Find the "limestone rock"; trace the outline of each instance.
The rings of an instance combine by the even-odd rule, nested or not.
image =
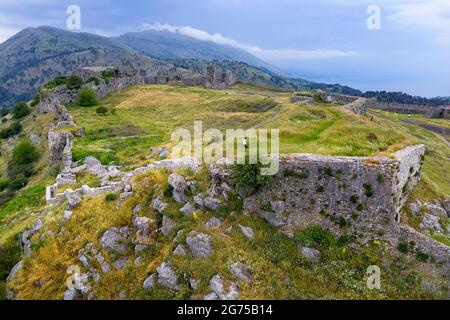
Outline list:
[[[152,274],[144,281],[143,286],[144,289],[147,290],[153,289],[155,286],[155,274]]]
[[[246,283],[251,283],[253,279],[253,276],[249,266],[241,262],[238,262],[233,264],[230,267],[230,269],[233,275],[234,275],[238,278]]]
[[[174,255],[179,256],[187,256],[187,252],[185,247],[181,244],[177,246],[173,253]]]
[[[199,194],[194,197],[194,203],[200,208],[204,208],[204,195],[200,193],[201,194]]]
[[[237,300],[239,296],[239,289],[236,283],[232,282],[227,286],[227,290],[224,283],[224,281],[220,275],[216,275],[211,279],[210,284],[210,286],[211,290],[215,293],[220,300]]]
[[[158,284],[169,289],[175,290],[179,290],[180,288],[176,274],[171,264],[167,262],[164,262],[158,269],[157,267],[158,277]]]
[[[271,201],[271,206],[272,210],[276,213],[284,213],[286,210],[286,205],[284,201]]]
[[[129,231],[128,227],[116,228],[118,227],[114,227],[104,233],[100,240],[100,243],[103,248],[108,250],[117,252],[123,255],[127,254],[128,248],[128,242],[127,238],[129,235]]]
[[[187,203],[184,207],[180,209],[180,211],[183,215],[191,217],[195,211],[195,207],[190,203]]]
[[[204,199],[204,206],[209,209],[213,211],[217,211],[220,207],[221,205],[221,201],[217,199],[210,197],[208,197]]]
[[[14,266],[10,272],[9,276],[7,277],[6,282],[8,283],[14,280],[23,267],[23,261],[21,260]]]
[[[239,227],[241,231],[249,240],[253,240],[255,239],[255,235],[253,229],[249,227],[244,227],[246,226],[239,225]]]
[[[427,210],[428,211],[433,215],[440,218],[446,218],[447,216],[447,212],[441,207],[436,205],[430,204],[426,204],[425,207]]]
[[[417,203],[411,203],[409,206],[410,209],[412,214],[414,215],[418,215],[420,214],[421,206]]]
[[[197,290],[200,284],[201,280],[199,279],[190,278],[189,282],[190,286],[193,290]]]
[[[322,254],[321,256],[321,252],[313,248],[305,247],[300,247],[299,250],[301,254],[311,262],[315,264],[319,264],[321,260]]]
[[[168,204],[163,202],[158,198],[153,201],[152,206],[157,212],[161,214],[167,209],[168,205]]]
[[[75,289],[69,289],[65,291],[63,296],[63,300],[67,301],[71,301],[80,300],[83,298],[81,294]]]
[[[172,198],[178,203],[184,203],[188,202],[188,198],[185,194],[184,192],[180,191],[174,189],[173,191]]]
[[[176,222],[166,216],[163,216],[163,218],[161,230],[162,234],[166,237],[169,235],[176,226]]]
[[[446,212],[448,217],[450,217],[450,199],[446,199],[443,203],[443,207]]]
[[[186,241],[194,258],[199,259],[206,258],[212,255],[212,238],[208,235],[203,233],[199,233],[194,231],[187,236]]]
[[[82,201],[79,197],[75,195],[72,195],[68,197],[68,199],[69,209],[72,210],[79,206],[80,205]]]
[[[439,217],[432,215],[428,214],[426,214],[423,216],[423,220],[421,225],[420,226],[421,229],[426,230],[434,231],[439,233],[443,233],[443,230],[439,222]]]
[[[119,259],[114,262],[114,264],[115,268],[119,270],[123,270],[126,266],[128,263],[129,259],[126,257],[120,257]]]
[[[207,222],[205,224],[206,229],[211,230],[218,229],[222,225],[222,221],[220,219],[213,217]]]
[[[189,184],[184,177],[176,173],[174,173],[168,177],[168,184],[172,186],[174,190],[181,192],[184,192],[188,190],[189,186]]]
[[[213,292],[209,294],[204,297],[204,300],[207,301],[214,301],[219,300],[219,298],[217,294]]]
[[[271,225],[278,228],[279,227],[281,227],[285,225],[285,222],[278,217],[275,213],[271,212],[266,212],[264,211],[259,213],[259,215],[264,219]]]

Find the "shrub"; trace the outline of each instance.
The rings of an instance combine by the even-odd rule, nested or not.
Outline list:
[[[56,78],[50,81],[46,84],[44,85],[44,89],[50,90],[56,87],[61,85],[65,85],[67,80],[67,78],[65,77],[56,77]]]
[[[344,235],[342,236],[337,240],[336,245],[339,247],[343,247],[347,245],[349,243],[350,239],[348,236]]]
[[[358,212],[359,211],[360,212],[364,210],[364,205],[361,203],[359,203],[356,208]]]
[[[242,164],[238,164],[233,166],[233,170],[234,182],[237,188],[241,190],[250,194],[256,191],[262,187],[266,185],[272,180],[272,176],[265,176],[261,174],[261,170],[263,166],[258,160],[258,164],[247,164],[249,163]]]
[[[3,180],[0,180],[0,192],[2,192],[9,187],[10,183],[10,180],[5,179],[1,179]]]
[[[410,249],[409,244],[407,243],[400,243],[397,248],[400,252],[405,254],[409,253]]]
[[[105,196],[105,201],[108,202],[116,201],[117,199],[117,195],[113,193],[110,193]]]
[[[97,105],[97,100],[95,91],[89,88],[82,88],[78,94],[77,101],[79,106],[81,106],[88,107]]]
[[[380,172],[377,177],[377,180],[379,184],[384,183],[385,179],[385,178]]]
[[[22,129],[22,125],[18,122],[14,122],[9,128],[3,129],[0,132],[0,138],[3,139],[7,139],[20,133]]]
[[[378,141],[378,138],[376,134],[374,133],[369,133],[367,136],[368,141],[373,142],[373,143]]]
[[[356,195],[352,195],[350,198],[350,202],[354,204],[357,204],[358,200],[358,197]]]
[[[329,248],[333,240],[333,236],[331,232],[317,225],[310,227],[299,233],[295,234],[295,240],[301,245],[309,247],[313,246],[317,246],[321,248]]]
[[[85,82],[87,83],[94,82],[97,87],[99,84],[99,79],[96,77],[91,77]]]
[[[13,115],[15,119],[19,119],[23,118],[31,113],[31,109],[28,107],[26,103],[22,102],[18,102],[14,108],[13,109]]]
[[[4,117],[9,114],[10,111],[8,107],[4,106],[0,108],[0,117]]]
[[[13,152],[13,163],[16,165],[23,165],[32,163],[37,160],[39,159],[39,154],[35,147],[29,140],[30,139],[24,139],[16,146]]]
[[[12,181],[9,185],[8,188],[12,191],[17,191],[25,187],[28,183],[28,179],[26,177],[22,177]]]
[[[371,197],[373,196],[373,192],[372,187],[370,184],[367,183],[363,185],[364,189],[365,189],[366,193],[365,193],[367,197]]]
[[[317,186],[316,190],[318,193],[322,193],[326,190],[325,189],[323,185],[318,185],[320,186]]]
[[[40,94],[38,93],[33,99],[30,105],[33,107],[34,107],[40,103]]]
[[[264,200],[260,202],[260,209],[264,211],[268,211],[268,212],[272,211],[271,203],[267,200]]]
[[[424,253],[419,251],[419,252],[416,253],[416,257],[418,261],[423,262],[424,262],[424,263],[429,261],[430,260],[430,256]]]
[[[69,89],[80,89],[83,84],[83,80],[81,77],[72,75],[73,76],[68,77],[66,81],[66,84]]]
[[[103,106],[99,106],[98,108],[97,106],[96,113],[100,115],[104,115],[108,113],[108,108],[107,108]]]
[[[309,177],[309,171],[305,169],[304,169],[299,172],[295,170],[287,169],[284,172],[284,176],[287,177],[296,177],[300,179],[308,179]]]
[[[324,173],[329,176],[333,176],[333,171],[331,167],[327,167],[325,168],[324,169]]]

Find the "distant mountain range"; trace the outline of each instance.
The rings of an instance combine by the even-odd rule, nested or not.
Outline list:
[[[187,77],[204,72],[206,66],[212,64],[220,70],[230,70],[242,81],[264,86],[295,90],[304,89],[320,89],[324,91],[361,96],[364,92],[337,84],[323,84],[295,78],[243,50],[209,41],[202,41],[186,36],[163,31],[148,31],[133,33],[128,33],[118,37],[106,37],[85,33],[76,33],[46,26],[25,29],[0,45],[0,106],[7,106],[19,101],[29,101],[44,84],[56,77],[66,75],[86,66],[104,66],[133,67],[143,76],[158,75],[167,75]],[[386,99],[386,93],[370,95],[372,96]],[[434,105],[440,101],[449,101],[444,98],[438,98],[430,104]],[[389,98],[401,97],[405,100],[409,100],[396,93]]]

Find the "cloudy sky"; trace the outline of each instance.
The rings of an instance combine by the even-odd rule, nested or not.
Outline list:
[[[450,96],[450,0],[227,0],[69,0],[0,0],[0,43],[23,28],[44,25],[66,28],[67,15],[66,10],[69,5],[77,5],[81,8],[82,30],[108,36],[147,29],[156,29],[179,33],[205,40],[227,44],[246,50],[259,57],[298,76],[311,80],[345,84],[364,90],[384,90],[401,91],[424,96]],[[381,30],[369,30],[366,23],[370,15],[367,10],[370,5],[377,5],[381,11]]]

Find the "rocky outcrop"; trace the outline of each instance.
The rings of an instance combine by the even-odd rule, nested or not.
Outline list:
[[[213,252],[212,249],[212,239],[209,235],[193,231],[188,235],[186,239],[186,243],[188,244],[194,258],[198,259],[202,259],[211,256]]]

